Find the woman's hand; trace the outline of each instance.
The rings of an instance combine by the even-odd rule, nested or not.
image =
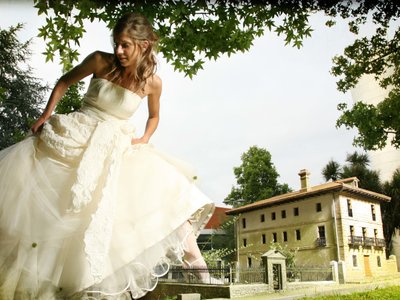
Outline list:
[[[43,126],[43,125],[46,120],[47,119],[43,116],[42,116],[31,126],[31,130],[33,134],[36,134]]]
[[[131,143],[132,145],[137,144],[146,144],[148,143],[148,139],[144,138],[146,137],[142,137],[140,138],[133,138],[131,141]]]

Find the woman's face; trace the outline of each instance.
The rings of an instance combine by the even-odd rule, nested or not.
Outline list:
[[[114,52],[120,63],[122,67],[136,66],[136,63],[137,59],[140,49],[128,35],[124,33],[122,33],[114,37]]]

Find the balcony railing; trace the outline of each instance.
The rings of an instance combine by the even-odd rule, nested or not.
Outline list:
[[[316,243],[317,241],[317,246],[320,247],[325,247],[326,245],[326,237],[319,237],[318,239],[317,237]]]
[[[384,239],[376,238],[375,239],[375,246],[378,247],[386,247],[386,244]]]
[[[348,244],[352,246],[359,246],[370,247],[375,246],[373,247],[378,247],[382,248],[386,246],[385,240],[384,239],[368,237],[356,236],[349,236],[348,239]]]
[[[375,238],[368,237],[364,237],[364,246],[369,247],[371,247],[375,245]]]
[[[359,246],[363,244],[363,237],[361,236],[349,236],[348,240],[348,244],[354,246]]]

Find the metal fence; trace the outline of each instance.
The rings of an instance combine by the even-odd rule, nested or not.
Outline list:
[[[234,268],[230,266],[218,268],[200,269],[188,268],[190,269],[185,269],[179,266],[173,266],[165,276],[159,279],[160,281],[171,282],[175,282],[195,284],[216,284],[220,285],[229,284],[241,284],[264,283],[266,282],[266,272],[265,267],[239,268]],[[288,282],[299,281],[333,281],[332,267],[313,267],[311,268],[299,267],[297,268],[287,268],[286,273]]]
[[[265,282],[265,268],[261,267],[255,268],[247,268],[237,269],[230,266],[218,268],[198,269],[191,268],[187,269],[180,267],[174,267],[176,266],[170,268],[169,272],[164,277],[160,278],[160,281],[171,282],[175,282],[195,284],[199,283],[204,284],[216,284],[220,285],[229,284],[261,283]]]
[[[298,268],[287,268],[286,272],[287,276],[287,279],[289,282],[294,281],[332,281],[333,279],[332,267],[316,267],[308,268],[304,267],[300,267]]]
[[[232,271],[232,275],[233,281],[230,283],[235,284],[242,284],[261,283],[265,283],[266,281],[266,272],[265,267],[261,266],[260,267],[242,268],[233,268]]]
[[[233,275],[231,267],[223,268],[210,268],[206,269],[188,268],[177,267],[173,266],[175,267],[171,267],[169,271],[164,277],[160,278],[160,281],[171,282],[177,282],[195,284],[201,283],[202,284],[230,284],[233,280]]]

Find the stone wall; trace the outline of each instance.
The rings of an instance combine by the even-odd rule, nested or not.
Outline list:
[[[140,300],[161,300],[167,297],[173,297],[179,294],[192,293],[200,293],[202,298],[230,298],[230,286],[218,285],[207,285],[193,284],[173,283],[159,282],[155,290],[149,293],[144,297]]]

